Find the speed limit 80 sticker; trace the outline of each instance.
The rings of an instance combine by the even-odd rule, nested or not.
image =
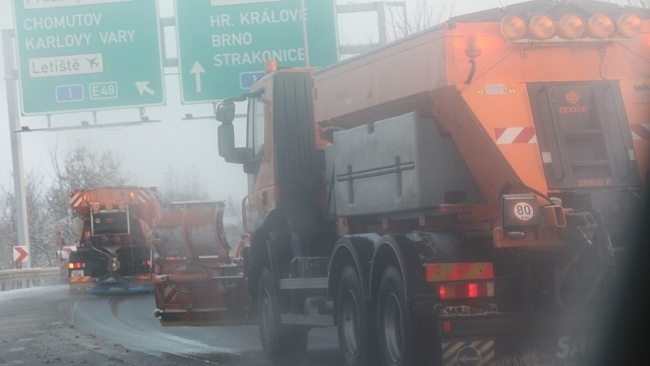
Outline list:
[[[526,202],[517,202],[513,207],[513,213],[516,218],[522,221],[528,221],[534,218],[534,209],[532,205]]]

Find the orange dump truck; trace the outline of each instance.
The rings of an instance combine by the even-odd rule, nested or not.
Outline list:
[[[606,301],[614,295],[647,193],[650,165],[650,11],[595,1],[557,1],[539,0],[461,16],[381,48],[322,69],[274,69],[273,63],[248,93],[218,105],[219,153],[227,162],[241,164],[249,177],[249,193],[243,202],[245,227],[252,234],[250,249],[243,252],[243,273],[251,303],[250,316],[257,314],[262,345],[268,357],[277,358],[305,350],[310,327],[337,326],[341,349],[349,365],[441,365],[594,364]],[[246,147],[236,147],[234,137],[234,102],[248,102]],[[189,290],[183,317],[201,322],[201,314],[194,313]]]
[[[68,265],[70,287],[71,291],[85,291],[98,294],[120,292],[153,292],[153,287],[151,279],[152,265],[152,252],[149,246],[152,230],[159,220],[159,208],[154,188],[145,188],[126,186],[117,187],[99,187],[75,191],[70,194],[71,206],[77,215],[72,221],[78,234],[76,249],[70,253]]]

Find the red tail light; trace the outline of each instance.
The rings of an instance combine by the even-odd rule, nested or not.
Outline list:
[[[439,295],[440,299],[446,299],[446,287],[445,285],[441,285],[440,287],[439,285]]]
[[[449,321],[443,321],[443,332],[446,333],[450,333],[451,331],[451,322]]]
[[[474,283],[470,283],[468,286],[468,294],[470,298],[475,298],[479,296],[478,289],[478,285]]]
[[[76,269],[85,268],[85,263],[74,263],[72,262],[68,264],[68,268],[71,269]]]

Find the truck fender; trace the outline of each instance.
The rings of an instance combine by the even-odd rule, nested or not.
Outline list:
[[[377,296],[382,275],[385,269],[391,265],[395,266],[397,270],[401,272],[406,291],[406,301],[410,300],[411,295],[410,286],[410,281],[407,270],[408,266],[404,253],[409,251],[408,238],[402,234],[389,234],[381,237],[379,243],[375,249],[373,256],[371,267],[370,288],[370,295],[374,300]]]
[[[406,300],[409,301],[413,295],[418,294],[428,295],[431,290],[427,284],[424,263],[445,263],[467,261],[467,253],[464,249],[463,241],[456,234],[440,232],[415,232],[385,235],[381,238],[373,256],[371,269],[370,286],[370,294],[374,299],[378,292],[382,274],[388,266],[394,266],[401,272],[406,291]]]
[[[260,213],[255,223],[250,242],[251,267],[245,269],[248,282],[248,290],[251,297],[256,298],[257,294],[257,287],[263,269],[268,268],[276,277],[277,274],[273,267],[273,262],[267,241],[271,231],[275,228],[286,226],[286,221],[282,212],[278,209],[273,209]]]
[[[371,262],[375,249],[378,244],[381,237],[376,234],[365,234],[361,235],[351,235],[340,237],[334,248],[332,257],[329,264],[328,271],[329,275],[328,284],[328,298],[336,298],[341,274],[346,265],[353,264],[357,269],[362,285],[363,296],[365,300],[369,300],[370,296],[369,283]]]

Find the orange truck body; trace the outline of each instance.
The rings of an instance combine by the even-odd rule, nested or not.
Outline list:
[[[98,187],[74,191],[70,195],[71,208],[77,213],[76,224],[78,228],[76,250],[71,252],[68,262],[69,281],[71,291],[86,291],[94,293],[111,293],[124,291],[135,292],[149,292],[153,290],[151,278],[152,258],[149,246],[152,230],[160,218],[158,203],[155,193],[155,188],[145,188],[130,186],[118,186],[114,187]]]
[[[279,69],[258,80],[249,93],[218,106],[219,154],[229,162],[242,164],[249,177],[249,195],[243,200],[243,225],[252,235],[250,248],[243,253],[243,276],[260,325],[261,341],[266,354],[273,359],[304,348],[310,327],[337,325],[342,352],[350,365],[374,365],[378,352],[384,364],[486,365],[493,364],[591,364],[598,356],[591,345],[599,331],[598,312],[617,287],[617,273],[625,268],[627,248],[635,242],[635,232],[648,192],[650,162],[650,11],[593,1],[548,1],[538,0],[453,18],[440,26],[407,37],[376,50],[320,69]],[[234,146],[234,101],[248,101],[247,147]],[[581,18],[587,31],[571,37],[560,34],[560,27],[579,28]],[[512,24],[525,25],[518,37],[505,38]],[[540,30],[552,32],[547,36],[532,35]]]
[[[613,41],[534,43],[505,43],[498,22],[464,22],[458,21],[363,57],[354,59],[327,70],[321,70],[314,76],[315,118],[321,127],[338,126],[349,128],[392,117],[416,110],[422,116],[436,119],[443,131],[451,134],[489,203],[496,203],[501,187],[507,182],[521,181],[540,192],[552,192],[547,183],[541,151],[537,141],[529,87],[531,83],[575,83],[578,87],[583,83],[606,80],[613,81],[620,87],[629,129],[632,133],[635,168],[645,182],[650,166],[650,141],[643,129],[650,111],[648,84],[650,79],[648,36],[650,32],[650,23],[645,20],[639,38]],[[558,104],[558,114],[593,114],[598,106],[589,99],[595,96],[576,94],[574,100],[561,100]],[[466,52],[470,37],[475,37],[481,53],[476,59],[476,70],[471,84],[464,84],[471,67]],[[587,179],[579,183],[580,187],[609,187],[606,176]],[[524,133],[512,139],[505,139],[503,129],[519,129]]]

